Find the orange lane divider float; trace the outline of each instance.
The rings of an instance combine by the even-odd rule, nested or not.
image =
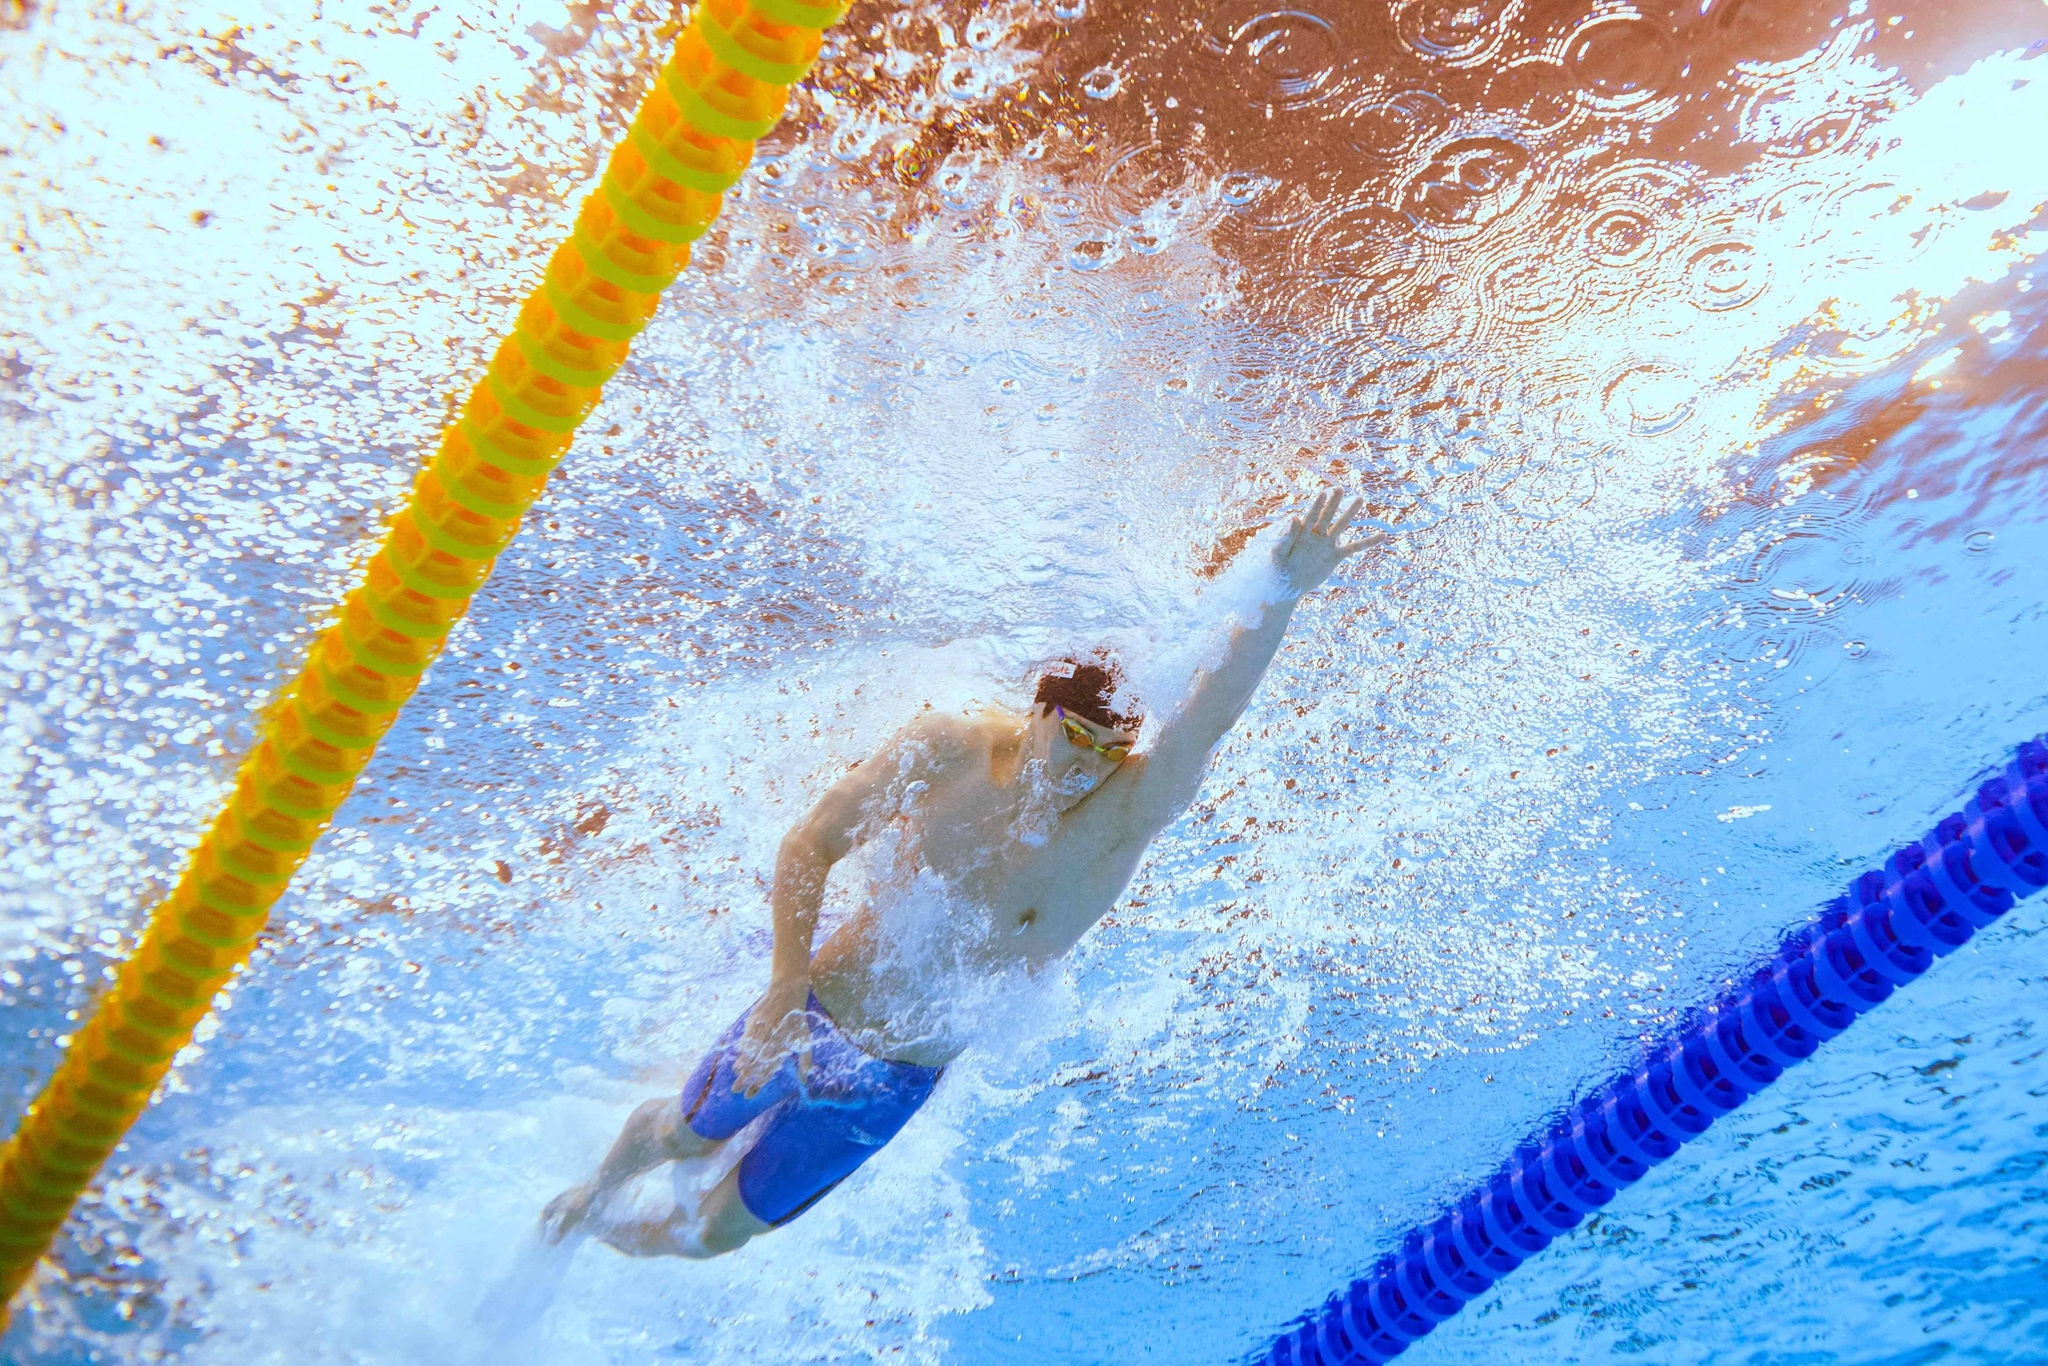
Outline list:
[[[238,772],[233,793],[169,897],[157,907],[139,946],[0,1155],[0,1306],[11,1300],[49,1246],[77,1198],[124,1135],[224,984],[248,955],[272,907],[336,811],[517,528],[670,284],[786,103],[789,89],[816,61],[823,30],[842,16],[845,4],[776,0],[702,0],[561,247],[433,457],[358,586],[271,713],[261,740]]]

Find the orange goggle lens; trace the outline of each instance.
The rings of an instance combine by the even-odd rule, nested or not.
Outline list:
[[[1062,730],[1069,742],[1077,747],[1091,749],[1114,762],[1122,762],[1130,754],[1130,746],[1122,742],[1106,746],[1096,742],[1087,730],[1070,718],[1062,717]]]

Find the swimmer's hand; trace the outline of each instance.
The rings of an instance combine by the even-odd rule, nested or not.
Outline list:
[[[1273,549],[1273,561],[1289,597],[1296,600],[1320,586],[1344,559],[1380,543],[1386,538],[1377,532],[1346,543],[1341,537],[1363,509],[1363,499],[1346,500],[1339,491],[1327,489],[1317,494],[1305,510],[1297,511]]]
[[[811,1033],[807,1012],[810,985],[806,977],[793,980],[774,979],[753,1010],[735,1052],[733,1091],[751,1097],[757,1094],[792,1054],[796,1057],[800,1077],[808,1074],[811,1062]]]

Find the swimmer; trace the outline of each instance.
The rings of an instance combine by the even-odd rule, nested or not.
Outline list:
[[[1062,957],[1116,902],[1150,842],[1194,800],[1210,753],[1237,720],[1277,651],[1298,600],[1379,537],[1343,540],[1363,505],[1326,490],[1297,512],[1272,545],[1276,589],[1256,620],[1236,627],[1218,664],[1195,677],[1184,705],[1142,754],[1133,752],[1140,718],[1111,710],[1117,678],[1114,663],[1070,661],[1041,678],[1029,713],[919,719],[836,784],[781,841],[771,894],[773,942],[770,986],[699,1062],[679,1097],[650,1100],[634,1112],[593,1178],[553,1199],[540,1218],[542,1239],[555,1244],[582,1229],[630,1256],[716,1257],[800,1216],[906,1125],[965,1043],[929,1022],[944,1017],[955,978],[928,965],[940,960],[990,971],[1039,968]],[[869,902],[813,952],[813,941],[829,869],[883,827],[894,831],[899,862],[934,873],[960,902],[985,912],[938,928],[921,928],[914,953],[895,941],[886,900]],[[631,1179],[671,1161],[725,1172],[708,1190],[661,1211],[604,1219],[605,1203]]]

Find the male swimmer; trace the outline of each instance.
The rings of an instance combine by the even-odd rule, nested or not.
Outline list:
[[[922,1105],[963,1042],[944,1026],[956,966],[992,973],[1019,966],[1032,970],[1060,958],[1107,912],[1130,880],[1145,848],[1194,799],[1210,752],[1239,717],[1280,645],[1296,602],[1377,537],[1343,541],[1362,504],[1326,490],[1297,512],[1272,545],[1277,587],[1255,621],[1236,627],[1218,664],[1195,677],[1186,701],[1143,754],[1132,752],[1139,718],[1113,712],[1114,669],[1083,662],[1041,678],[1029,714],[920,718],[834,786],[781,842],[771,894],[774,942],[769,988],[700,1061],[678,1099],[653,1099],[636,1109],[592,1180],[553,1199],[540,1219],[543,1238],[557,1243],[586,1223],[600,1239],[633,1256],[715,1257],[799,1216],[893,1137]],[[894,925],[886,895],[853,914],[813,953],[819,908],[831,866],[881,829],[893,833],[900,867],[937,875],[955,906],[976,908],[940,924]],[[628,1181],[662,1163],[739,1158],[711,1189],[660,1214],[605,1218],[605,1202]],[[720,1152],[745,1131],[746,1152]]]

